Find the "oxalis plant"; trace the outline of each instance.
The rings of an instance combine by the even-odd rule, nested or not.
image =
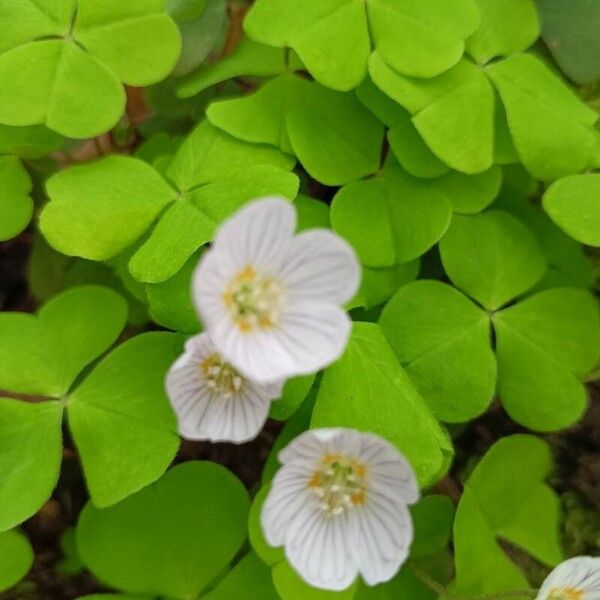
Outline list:
[[[587,0],[94,0],[17,0],[0,2],[0,405],[0,598],[18,600],[336,600],[600,600],[600,494],[590,481],[573,481],[584,449],[598,461],[595,387],[600,361],[600,314],[596,296],[600,217],[600,3]]]

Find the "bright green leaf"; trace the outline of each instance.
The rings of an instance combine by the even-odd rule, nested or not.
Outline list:
[[[492,64],[485,68],[501,96],[507,113],[508,123],[517,152],[524,165],[532,175],[543,180],[550,180],[581,171],[590,163],[594,151],[595,141],[592,127],[598,116],[597,112],[588,107],[537,58],[528,54],[520,54],[503,61]]]
[[[287,117],[287,129],[290,142],[295,154],[309,174],[322,183],[329,185],[341,185],[373,173],[378,169],[384,133],[383,125],[359,102],[354,94],[337,92],[314,83],[303,93],[302,102],[294,103]]]
[[[38,511],[50,496],[57,482],[62,458],[62,439],[61,428],[63,409],[60,403],[55,401],[32,403],[0,397],[0,428],[2,432],[0,440],[0,531],[5,531],[24,521]],[[5,571],[0,551],[0,589],[3,589]],[[1,541],[5,534],[0,534]]]
[[[436,417],[446,422],[461,422],[472,419],[485,411],[494,396],[496,376],[496,362],[490,346],[490,325],[488,315],[451,286],[437,281],[420,280],[403,286],[384,308],[380,321],[382,330],[401,363]]]
[[[579,379],[596,365],[600,357],[600,317],[597,303],[591,294],[583,290],[560,288],[539,293],[516,305],[496,314],[493,319],[497,340],[497,350],[499,381],[499,394],[506,409],[514,420],[532,429],[540,431],[550,431],[570,426],[580,418],[587,405],[586,392]]]
[[[24,535],[17,531],[7,531],[0,534],[0,592],[10,588],[21,580],[27,573],[33,564],[34,556],[30,543]]]
[[[436,180],[436,185],[451,201],[455,212],[466,214],[478,213],[492,203],[499,193],[502,181],[502,173],[499,167],[494,167],[479,174],[469,176],[459,172],[454,171]]]
[[[280,398],[271,404],[270,417],[279,420],[286,420],[296,412],[310,391],[315,379],[315,375],[309,375],[289,379],[285,384]]]
[[[333,228],[354,246],[363,264],[372,267],[385,267],[408,262],[420,256],[438,241],[448,227],[451,216],[451,205],[449,200],[429,183],[410,176],[395,165],[385,169],[380,177],[350,184],[342,188],[336,195],[332,204],[331,217]],[[375,238],[378,244],[372,243]]]
[[[85,286],[65,291],[42,307],[37,316],[24,313],[0,313],[0,388],[15,392],[60,397],[66,393],[82,369],[108,349],[117,339],[126,322],[127,306],[123,298],[111,290],[97,286]]]
[[[265,500],[269,491],[269,485],[263,485],[256,494],[252,502],[248,522],[248,531],[250,543],[253,549],[263,562],[270,566],[274,565],[284,560],[284,551],[282,547],[273,547],[269,545],[265,538],[260,521],[260,514]]]
[[[579,242],[593,246],[600,246],[600,174],[589,174],[585,175],[575,175],[558,180],[551,185],[546,192],[543,199],[543,207],[555,223],[568,234]]]
[[[427,495],[416,504],[410,507],[415,531],[415,536],[411,549],[411,558],[417,558],[430,556],[442,551],[446,548],[451,538],[455,510],[452,501],[448,496],[440,495]]]
[[[151,332],[134,337],[117,348],[100,363],[70,397],[68,403],[69,422],[83,465],[89,491],[97,506],[107,506],[119,501],[157,479],[166,469],[175,455],[179,444],[174,417],[164,390],[164,378],[176,355],[175,339],[171,333]]]
[[[510,215],[500,211],[489,211],[475,216],[455,216],[447,232],[440,242],[440,253],[445,270],[454,284],[489,309],[495,310],[529,289],[541,278],[546,269],[544,258],[534,237],[524,224]]]
[[[411,463],[422,485],[431,484],[439,478],[446,466],[448,456],[452,454],[452,448],[445,433],[431,414],[424,401],[399,363],[377,324],[355,323],[351,339],[343,357],[325,371],[319,389],[311,423],[311,427],[349,427],[373,432],[387,439],[402,451]]]
[[[13,127],[4,125],[0,125],[0,154],[12,154],[20,158],[31,159],[41,158],[49,154],[53,151],[59,148],[63,140],[58,134],[41,125],[28,127]]]
[[[130,593],[144,593],[171,597],[180,600],[196,598],[204,587],[232,560],[244,541],[249,507],[248,494],[237,478],[222,466],[213,463],[193,461],[182,464],[170,470],[160,481],[112,507],[100,510],[88,503],[80,518],[77,533],[78,546],[84,562],[99,580]]]
[[[28,173],[17,158],[13,156],[0,156],[0,241],[4,241],[16,236],[24,230],[30,221],[33,211],[33,203],[30,195],[32,183]]]
[[[551,469],[552,459],[549,448],[542,440],[527,435],[515,435],[500,440],[486,454],[467,481],[458,507],[454,528],[454,537],[456,572],[455,591],[461,594],[478,594],[528,588],[528,583],[523,574],[498,545],[498,539],[503,538],[520,546],[546,565],[553,566],[562,560],[558,537],[559,500],[544,481]]]
[[[538,36],[540,28],[536,8],[533,0],[476,0],[481,17],[481,22],[479,28],[467,41],[467,51],[478,63],[483,64],[498,56],[509,56],[525,50],[534,43]]]
[[[292,47],[315,79],[327,87],[344,91],[356,87],[364,78],[370,46],[367,17],[363,0],[322,0],[318,2],[311,0],[296,0],[292,5],[286,0],[257,0],[245,20],[244,27],[247,35],[256,41],[279,47]]]
[[[70,168],[55,175],[47,183],[47,190],[51,201],[47,204],[40,217],[40,228],[52,246],[64,254],[79,256],[95,260],[105,260],[114,256],[135,241],[150,225],[161,210],[174,199],[176,193],[152,167],[137,159],[115,155],[91,163]]]

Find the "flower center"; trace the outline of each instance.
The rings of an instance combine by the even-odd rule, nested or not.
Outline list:
[[[309,482],[310,489],[314,491],[320,501],[320,506],[328,515],[335,516],[341,514],[347,509],[364,504],[366,492],[366,483],[365,479],[366,469],[364,465],[353,459],[336,454],[329,454],[323,457],[319,467],[314,473]]]
[[[547,600],[582,600],[584,592],[582,590],[578,590],[574,588],[555,588],[550,591],[550,593]]]
[[[200,365],[201,372],[206,380],[208,386],[223,397],[228,398],[241,391],[244,384],[244,380],[234,368],[222,360],[218,354],[212,354],[203,361]]]
[[[230,282],[223,296],[224,302],[234,321],[241,331],[248,332],[258,328],[269,328],[275,326],[279,321],[283,292],[281,284],[276,280],[260,273],[250,266],[245,266]]]

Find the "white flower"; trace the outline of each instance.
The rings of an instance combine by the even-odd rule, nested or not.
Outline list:
[[[268,198],[248,204],[220,227],[211,249],[204,254],[194,275],[193,290],[194,301],[207,331],[223,356],[241,372],[256,381],[264,382],[315,372],[339,358],[347,343],[351,326],[348,316],[340,307],[356,293],[360,277],[360,268],[354,252],[347,243],[329,230],[315,229],[293,236],[296,225],[296,210],[287,200]]]
[[[274,546],[284,545],[287,560],[311,586],[333,590],[341,590],[349,586],[360,572],[367,585],[373,585],[391,579],[407,558],[413,535],[412,520],[407,506],[419,500],[419,491],[412,467],[396,448],[376,435],[362,433],[349,429],[336,428],[309,430],[298,437],[278,454],[282,466],[275,477],[261,513],[261,522],[267,542]]]
[[[171,367],[166,378],[166,390],[178,419],[180,434],[185,438],[195,440],[226,441],[241,443],[255,438],[263,426],[268,414],[271,402],[280,396],[284,381],[267,384],[258,384],[242,376],[222,358],[206,333],[188,339],[184,352]]]
[[[536,600],[600,600],[600,558],[582,557],[577,557],[565,561],[555,568],[543,583]]]

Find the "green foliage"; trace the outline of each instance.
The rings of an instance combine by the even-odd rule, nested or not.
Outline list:
[[[0,533],[0,592],[10,588],[27,574],[33,563],[33,551],[27,539],[24,535],[15,530]]]
[[[456,575],[455,590],[464,595],[487,593],[527,588],[529,584],[521,571],[510,559],[499,544],[500,539],[512,543],[524,550],[546,565],[553,566],[563,560],[558,537],[559,501],[552,489],[545,482],[551,468],[552,461],[548,445],[533,436],[515,435],[500,440],[485,455],[467,481],[457,511],[454,529]]]
[[[174,66],[180,51],[180,37],[174,22],[164,13],[161,0],[123,4],[115,0],[108,0],[100,4],[90,0],[51,1],[45,6],[32,1],[23,2],[14,7],[5,6],[0,12],[0,77],[5,82],[0,93],[0,122],[9,125],[32,125],[41,123],[66,136],[84,138],[100,134],[116,124],[125,109],[125,94],[122,83],[135,86],[149,85],[163,79]]]
[[[244,540],[249,504],[247,493],[239,481],[223,467],[209,462],[190,462],[171,469],[160,481],[110,508],[99,510],[89,503],[82,513],[77,530],[77,542],[84,563],[102,581],[126,592],[163,595],[182,600],[196,597],[233,558]]]
[[[356,323],[349,345],[343,357],[325,371],[318,391],[311,423],[311,427],[328,427],[339,426],[377,432],[397,446],[410,461],[421,484],[426,485],[434,482],[442,476],[452,455],[452,447],[445,433],[431,415],[424,401],[399,363],[377,324]],[[377,410],[371,410],[376,404]]]
[[[498,432],[515,430],[505,419],[534,432],[555,432],[579,422],[588,404],[585,380],[595,378],[600,360],[600,314],[596,296],[600,217],[600,170],[598,7],[587,0],[235,0],[17,0],[0,4],[0,243],[7,240],[0,303],[22,312],[0,312],[0,593],[19,583],[33,564],[33,549],[15,527],[32,517],[51,498],[64,509],[60,521],[72,519],[81,500],[90,495],[76,528],[62,535],[61,579],[87,569],[108,592],[83,596],[89,600],[238,600],[434,600],[438,596],[420,579],[423,572],[460,597],[534,587],[540,578],[514,555],[528,554],[543,570],[561,562],[559,500],[547,481],[554,468],[550,448],[540,436],[515,435],[497,440]],[[190,292],[193,273],[222,223],[247,203],[262,196],[280,196],[295,204],[299,231],[327,228],[351,243],[362,266],[360,289],[344,307],[354,323],[345,353],[323,371],[287,380],[269,412],[270,421],[255,442],[240,449],[187,442],[179,448],[178,424],[165,392],[165,376],[188,338],[203,329]],[[423,498],[410,509],[416,532],[408,561],[391,580],[370,588],[359,578],[346,590],[335,592],[310,587],[287,561],[284,549],[268,545],[259,515],[278,465],[277,452],[310,427],[348,427],[385,437],[411,461]],[[12,262],[31,241],[26,290],[13,282]],[[473,422],[497,400],[490,435]],[[190,458],[212,457],[240,475],[254,497],[225,466]],[[476,466],[472,450],[493,444]],[[43,518],[25,526],[34,536]],[[453,482],[470,471],[463,490]],[[560,492],[569,484],[557,473]]]

